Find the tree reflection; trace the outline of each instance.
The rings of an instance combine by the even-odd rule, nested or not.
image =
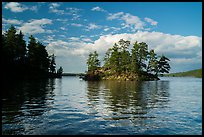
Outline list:
[[[100,90],[100,82],[94,81],[87,81],[87,89],[88,93],[87,91],[88,102],[90,103],[88,103],[90,110],[89,110],[90,112],[88,113],[97,113],[97,106],[99,103],[100,98],[99,94]]]
[[[34,120],[36,116],[39,116],[50,109],[48,100],[54,100],[52,99],[54,95],[53,91],[55,88],[55,79],[39,79],[37,80],[30,80],[14,81],[9,84],[11,85],[4,86],[2,93],[3,93],[3,97],[2,102],[3,100],[2,109],[2,129],[3,133],[1,134],[18,134],[17,132],[21,131],[14,128],[18,128],[17,127],[13,127],[11,126],[17,125],[22,125],[20,124],[24,121],[28,122],[28,123],[24,123],[22,124],[26,124],[30,123],[31,121],[30,122],[25,120],[27,116],[27,118],[31,118]],[[5,126],[7,125],[11,125],[9,127]],[[23,131],[22,126],[21,126],[20,126]]]
[[[148,111],[149,111],[154,108],[162,107],[166,107],[168,106],[169,90],[169,81],[145,81],[141,82],[125,81],[117,82],[119,81],[102,81],[100,82],[88,82],[87,93],[88,100],[90,104],[94,104],[96,111],[100,109],[100,108],[104,108],[103,112],[107,112],[112,119],[124,119],[124,118],[133,120],[134,121],[139,118],[140,119],[144,119],[150,117],[154,117],[152,116],[148,116]],[[101,100],[105,101],[101,103],[97,103]]]
[[[108,93],[107,91],[106,94],[105,98],[107,102],[108,106],[109,105],[114,107],[110,107],[112,112],[117,112],[125,114],[126,113],[132,113],[130,114],[134,113],[129,111],[131,111],[135,108],[136,109],[140,108],[140,109],[144,108],[147,104],[147,100],[145,98],[145,94],[143,94],[143,90],[142,89],[143,83],[141,82],[132,82],[134,81],[128,82],[124,81],[120,82],[116,81],[104,81],[104,84],[107,89],[110,89]]]

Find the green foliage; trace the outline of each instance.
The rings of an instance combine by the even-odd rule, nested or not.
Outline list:
[[[98,58],[98,54],[95,50],[94,53],[90,53],[89,56],[88,60],[87,58],[88,71],[93,71],[97,69],[100,65],[100,62]]]
[[[32,35],[29,38],[28,46],[26,46],[26,43],[23,37],[24,37],[23,33],[21,31],[17,34],[15,27],[11,25],[11,27],[4,33],[6,34],[2,34],[2,55],[1,53],[2,58],[1,61],[4,74],[4,76],[8,76],[9,74],[13,76],[17,75],[21,76],[30,75],[42,75],[40,74],[46,75],[53,73],[55,73],[55,58],[54,54],[52,55],[51,56],[51,60],[50,58],[47,51],[45,46],[34,38]],[[50,73],[49,72],[50,69]]]
[[[128,48],[130,45],[130,41],[124,41],[122,38],[119,42],[121,49],[120,56],[121,54],[121,58],[120,62],[122,62],[118,64],[120,64],[119,68],[120,67],[121,72],[126,72],[127,73],[130,69],[130,65],[131,59],[130,54],[128,50]]]
[[[119,79],[123,78],[126,79],[133,79],[137,77],[135,76],[140,77],[140,78],[145,80],[150,79],[155,79],[159,78],[157,76],[160,72],[161,74],[165,73],[169,73],[170,67],[169,62],[168,64],[169,59],[163,55],[158,59],[157,55],[154,51],[153,49],[148,52],[148,46],[145,42],[138,43],[137,40],[134,44],[130,54],[129,50],[128,50],[130,45],[130,41],[126,41],[120,38],[119,42],[114,44],[112,48],[109,48],[105,54],[104,61],[104,65],[100,71],[97,70],[97,65],[94,65],[94,62],[99,62],[97,58],[94,55],[93,53],[90,53],[87,62],[89,71],[94,71],[95,69],[97,73],[102,71],[104,70],[103,74],[99,74],[102,76],[109,77],[110,79],[114,78]],[[123,74],[130,75],[128,76],[123,76]]]
[[[136,41],[133,46],[132,53],[132,71],[134,72],[138,72],[142,71],[146,68],[147,64],[146,66],[145,62],[147,60],[148,50],[148,46],[147,44],[143,42],[139,43]]]
[[[7,61],[7,63],[11,64],[12,63],[15,61],[17,50],[16,35],[16,30],[14,26],[13,25],[7,30],[9,31],[6,31],[5,35],[4,39],[5,37],[5,44],[3,48],[5,53],[5,57]]]
[[[167,62],[170,61],[168,58],[163,55],[162,55],[158,62],[158,64],[157,68],[158,68],[156,72],[156,76],[158,73],[164,74],[162,73],[169,73],[170,67],[169,63]]]
[[[31,67],[40,69],[46,72],[48,72],[49,66],[50,63],[47,51],[45,48],[45,46],[41,43],[36,41],[36,40],[32,35],[29,37],[28,52],[28,59]],[[54,73],[54,72],[55,71],[51,72]]]
[[[106,53],[105,52],[105,56],[103,60],[104,62],[104,68],[110,69],[111,64],[110,60],[111,54],[111,49],[108,49]]]
[[[113,47],[107,50],[107,51],[104,58],[105,64],[104,62],[104,67],[110,69],[110,68],[117,73],[125,72],[129,71],[130,67],[130,65],[131,59],[130,54],[128,50],[129,44],[130,46],[130,41],[126,41],[122,39],[118,42],[118,44],[115,43]]]
[[[158,68],[157,66],[158,66],[157,56],[154,51],[155,50],[150,50],[149,54],[148,55],[148,60],[149,60],[147,68],[147,72],[157,72]]]
[[[115,43],[115,44],[111,49],[112,54],[111,52],[110,63],[110,67],[113,71],[120,72],[120,62],[121,58],[119,50],[120,50],[119,45]]]
[[[134,73],[139,72],[140,67],[139,64],[139,55],[138,57],[139,45],[137,41],[136,41],[133,46],[131,60],[131,64],[132,70],[130,70]]]

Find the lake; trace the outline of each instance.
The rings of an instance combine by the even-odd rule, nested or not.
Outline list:
[[[79,79],[79,77],[73,77],[63,76],[62,79],[26,80],[28,81],[20,80],[5,86],[2,90],[2,134],[5,135],[61,135],[77,135],[81,134],[88,135],[165,135],[202,135],[202,78],[180,77],[161,77],[161,80],[157,81],[147,81],[141,82],[125,81],[121,82],[117,81],[110,81],[90,82]]]

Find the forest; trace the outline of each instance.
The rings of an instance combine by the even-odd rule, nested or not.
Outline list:
[[[30,35],[29,38],[28,45],[24,39],[24,34],[20,30],[18,34],[16,29],[12,24],[9,29],[3,34],[2,35],[2,50],[1,59],[2,75],[4,79],[27,78],[40,78],[45,77],[43,78],[52,77],[61,77],[62,71],[63,73],[63,69],[61,66],[60,68],[56,70],[56,66],[55,57],[57,56],[53,55],[55,54],[49,55],[46,49],[46,46],[41,43],[41,42],[36,40],[35,36]]]
[[[149,51],[148,50],[148,45],[144,42],[140,43],[136,41],[133,45],[133,49],[129,50],[130,45],[130,41],[126,41],[120,38],[119,42],[114,44],[112,48],[109,48],[105,54],[104,59],[103,57],[104,65],[100,66],[101,62],[98,58],[98,54],[95,50],[94,52],[89,54],[87,61],[88,70],[85,75],[83,79],[86,80],[102,80],[100,79],[109,80],[138,80],[136,81],[145,80],[159,80],[158,75],[158,74],[162,75],[164,73],[169,73],[170,68],[171,68],[169,64],[170,59],[168,58],[164,55],[159,56],[154,52],[154,48]]]

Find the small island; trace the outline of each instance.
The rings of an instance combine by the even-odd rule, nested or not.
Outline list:
[[[87,60],[88,70],[84,76],[81,78],[88,81],[109,80],[130,81],[142,81],[159,80],[158,75],[162,75],[164,73],[169,73],[170,68],[169,61],[170,61],[167,57],[163,55],[159,56],[154,52],[154,48],[149,51],[148,50],[148,45],[144,42],[140,43],[136,41],[133,45],[133,49],[129,50],[130,45],[130,41],[126,41],[122,39],[120,39],[118,43],[115,43],[113,47],[108,49],[103,59],[104,63],[101,67],[100,65],[101,63],[98,58],[98,54],[95,50],[94,52],[89,54],[89,56]]]

